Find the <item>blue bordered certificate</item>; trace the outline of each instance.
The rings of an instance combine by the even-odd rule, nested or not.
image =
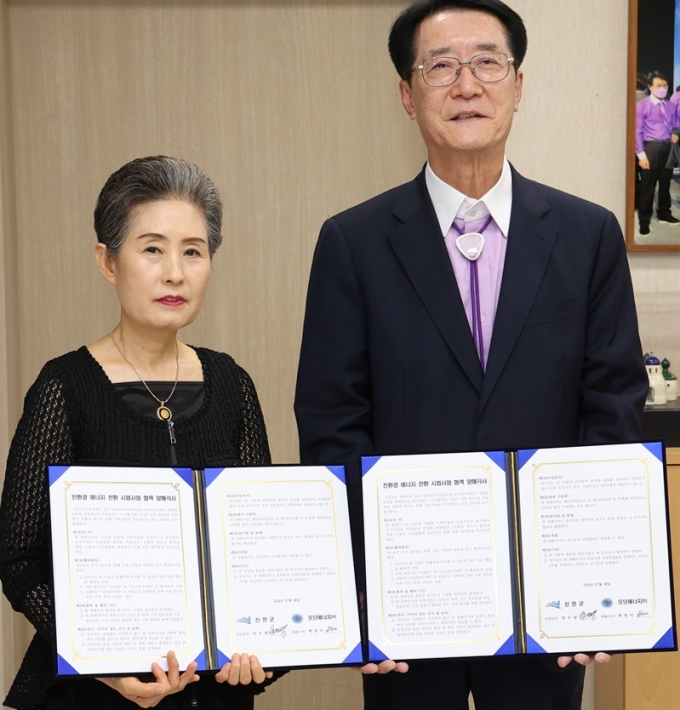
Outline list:
[[[527,645],[532,652],[560,652],[659,650],[675,648],[672,587],[670,573],[663,448],[658,442],[591,447],[518,451],[518,472]]]
[[[414,456],[388,456],[363,460],[363,491],[366,558],[369,659],[375,662],[385,658],[408,659],[501,655],[515,652],[510,529],[508,515],[508,492],[504,452],[445,454]]]
[[[362,648],[343,467],[270,466],[257,468],[189,469],[89,466],[52,466],[48,468],[55,609],[56,675],[132,675],[150,672],[153,661],[167,670],[166,652],[175,651],[182,669],[195,660],[199,671],[216,671],[236,652],[256,653],[264,668],[329,666],[362,662]]]
[[[362,460],[367,589],[368,655],[372,661],[524,654],[677,650],[673,597],[664,453],[661,442],[649,442],[518,451],[373,457]]]
[[[176,471],[170,468],[117,468],[82,466],[52,466],[49,470],[57,671],[57,675],[147,673],[155,661],[167,670],[166,652],[174,649],[182,668],[192,661],[205,657],[197,535],[194,520],[195,501],[190,472]]]
[[[229,656],[235,652],[254,653],[265,667],[297,667],[362,662],[362,653],[344,471],[344,467],[272,467],[206,469],[207,512],[217,645],[221,656]]]

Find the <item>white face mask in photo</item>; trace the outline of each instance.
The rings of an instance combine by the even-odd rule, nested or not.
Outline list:
[[[653,88],[652,88],[651,92],[656,98],[661,99],[665,99],[668,93],[668,86],[658,86]]]

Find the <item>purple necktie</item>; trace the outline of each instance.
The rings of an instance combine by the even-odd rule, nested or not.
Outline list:
[[[470,283],[472,314],[472,331],[473,339],[483,368],[485,363],[484,350],[484,342],[482,330],[479,286],[477,266],[477,261],[476,260],[469,260],[470,274]],[[491,214],[478,233],[481,235],[491,222],[493,218]],[[453,222],[452,227],[461,235],[466,234]]]
[[[668,120],[664,102],[663,101],[659,104],[662,115],[665,127],[668,133],[671,134],[672,130]]]

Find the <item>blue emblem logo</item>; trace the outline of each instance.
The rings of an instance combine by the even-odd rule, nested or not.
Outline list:
[[[292,617],[292,621],[297,624],[298,624],[302,623],[303,619],[303,616],[299,614],[294,614]]]
[[[557,601],[552,601],[547,603],[545,607],[549,607],[558,609],[562,608],[560,606],[560,602],[559,600]]]
[[[249,616],[245,617],[241,617],[237,619],[236,623],[242,623],[251,624],[251,617]]]
[[[610,608],[613,604],[612,600],[610,598],[606,598],[602,600],[602,606],[606,608]]]

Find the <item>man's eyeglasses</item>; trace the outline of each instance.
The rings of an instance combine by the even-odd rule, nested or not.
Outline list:
[[[461,62],[457,59],[452,57],[432,57],[427,59],[421,64],[413,68],[406,77],[418,70],[421,71],[425,83],[434,87],[441,87],[453,84],[458,77],[463,66],[468,65],[476,78],[483,83],[492,83],[501,81],[508,76],[511,64],[514,64],[514,58],[508,56],[504,53],[484,53],[473,56],[468,62]]]

